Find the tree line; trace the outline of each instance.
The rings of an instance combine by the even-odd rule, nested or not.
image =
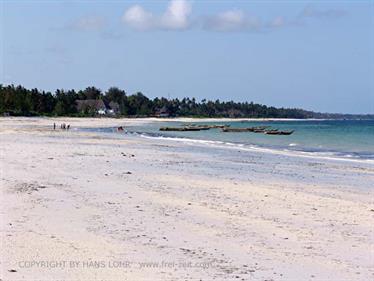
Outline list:
[[[78,112],[76,100],[102,100],[106,105],[113,101],[119,105],[118,116],[154,116],[161,110],[172,116],[211,117],[236,117],[259,118],[326,118],[325,114],[317,113],[295,108],[276,108],[250,102],[219,101],[221,100],[210,101],[203,99],[200,103],[194,98],[173,99],[159,98],[150,99],[140,92],[131,95],[127,95],[125,91],[116,87],[112,87],[104,92],[95,87],[87,87],[86,89],[77,91],[73,89],[71,90],[58,89],[53,93],[36,89],[27,89],[23,86],[5,85],[0,84],[0,113],[16,116],[93,116],[96,112]],[[332,115],[328,115],[333,118],[338,116]]]

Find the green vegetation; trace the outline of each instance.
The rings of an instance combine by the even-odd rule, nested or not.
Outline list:
[[[373,115],[359,115],[325,114],[299,109],[280,108],[270,107],[259,104],[245,102],[221,101],[211,101],[203,100],[199,103],[193,98],[174,99],[158,98],[150,99],[139,92],[132,95],[126,95],[125,91],[115,87],[113,87],[104,92],[94,87],[89,87],[80,91],[57,89],[54,94],[36,89],[27,89],[21,86],[10,85],[6,86],[0,84],[0,114],[7,114],[17,116],[37,116],[41,115],[52,116],[94,116],[98,114],[98,108],[91,109],[86,107],[82,111],[77,104],[77,100],[89,101],[93,104],[99,104],[109,107],[115,105],[115,115],[120,116],[180,116],[203,117],[237,117],[260,118],[349,118],[373,118]]]

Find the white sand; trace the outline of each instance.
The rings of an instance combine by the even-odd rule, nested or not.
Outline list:
[[[373,226],[374,210],[373,197],[374,165],[266,154],[262,152],[245,152],[242,158],[235,155],[241,152],[167,141],[145,139],[127,135],[122,138],[113,138],[73,130],[78,127],[101,127],[144,123],[148,120],[48,118],[0,118],[1,165],[1,280],[340,280],[372,280],[374,276]],[[71,123],[73,131],[51,130],[52,123]]]

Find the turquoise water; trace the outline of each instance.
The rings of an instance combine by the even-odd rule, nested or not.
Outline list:
[[[374,160],[374,120],[327,120],[313,121],[309,120],[299,121],[261,121],[209,122],[198,122],[198,124],[228,124],[233,128],[259,126],[270,126],[282,130],[296,130],[292,135],[286,136],[258,134],[249,132],[222,132],[220,128],[194,132],[162,132],[158,130],[162,126],[177,126],[184,125],[187,123],[168,121],[170,122],[154,122],[138,126],[127,127],[128,132],[141,134],[146,137],[167,138],[172,138],[175,140],[188,141],[199,140],[208,144],[218,144],[237,145],[241,147],[262,148],[286,151],[291,152],[301,152],[323,156],[330,156],[354,159],[369,159]]]

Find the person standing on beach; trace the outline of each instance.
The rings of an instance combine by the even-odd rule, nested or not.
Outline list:
[[[55,131],[56,127],[56,123],[53,124],[53,128]]]

